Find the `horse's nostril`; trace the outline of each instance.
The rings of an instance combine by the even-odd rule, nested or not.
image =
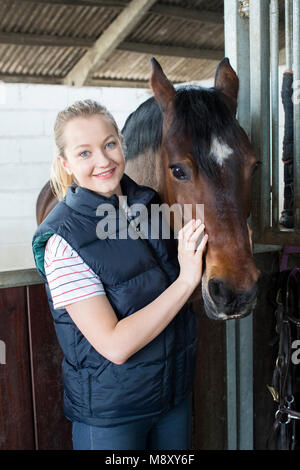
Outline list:
[[[211,279],[208,283],[208,287],[209,293],[218,310],[228,314],[232,311],[236,312],[240,308],[250,303],[254,300],[257,295],[257,287],[256,285],[249,291],[242,293],[238,293],[234,292],[230,286],[223,281],[218,279]]]
[[[217,307],[224,307],[227,305],[231,304],[234,300],[234,295],[232,291],[223,281],[216,279],[211,279],[208,284],[208,287],[210,295]]]

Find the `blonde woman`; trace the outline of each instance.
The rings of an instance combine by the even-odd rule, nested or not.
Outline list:
[[[52,184],[60,201],[38,228],[33,239],[33,250],[37,268],[45,284],[58,339],[63,351],[64,413],[73,423],[73,449],[188,449],[190,434],[190,396],[193,384],[197,335],[197,318],[187,301],[200,281],[202,274],[202,256],[207,240],[206,234],[196,250],[196,244],[205,227],[199,220],[187,223],[180,231],[178,243],[174,240],[121,236],[120,216],[127,214],[133,204],[142,204],[146,209],[148,227],[152,226],[150,204],[160,203],[157,193],[153,189],[138,185],[124,173],[125,165],[122,138],[112,115],[100,104],[86,100],[74,104],[58,114],[55,125],[55,139],[59,154],[53,163]],[[101,238],[97,228],[106,215],[104,208],[115,218],[114,233]]]

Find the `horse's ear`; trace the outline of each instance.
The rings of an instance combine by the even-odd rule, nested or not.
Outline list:
[[[160,65],[156,59],[152,57],[151,59],[152,67],[152,75],[150,81],[150,85],[154,94],[155,100],[157,101],[163,112],[165,112],[172,106],[174,98],[176,92],[173,86],[164,73]]]
[[[239,86],[239,81],[238,77],[234,71],[231,66],[228,58],[224,58],[219,64],[216,71],[215,78],[215,87],[221,90],[225,97],[226,103],[230,109],[234,116],[237,110],[237,105]]]

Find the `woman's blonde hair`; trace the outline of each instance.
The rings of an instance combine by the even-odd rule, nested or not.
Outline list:
[[[64,159],[66,159],[65,152],[65,145],[64,132],[66,124],[71,120],[80,117],[87,117],[95,115],[99,115],[107,117],[113,125],[122,143],[123,143],[122,135],[121,134],[114,118],[107,108],[95,101],[87,99],[82,101],[77,101],[70,106],[58,113],[54,126],[54,136],[56,147],[56,153],[54,156],[51,169],[50,184],[57,198],[60,200],[66,195],[67,189],[72,183],[76,182],[75,178],[67,173],[57,155],[59,155]]]

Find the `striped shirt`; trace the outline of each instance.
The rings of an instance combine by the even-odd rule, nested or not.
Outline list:
[[[61,237],[56,234],[50,237],[46,245],[44,261],[44,267],[54,306],[55,309],[62,308],[67,305],[99,295],[105,294],[104,288],[98,276],[85,263],[75,250]]]

